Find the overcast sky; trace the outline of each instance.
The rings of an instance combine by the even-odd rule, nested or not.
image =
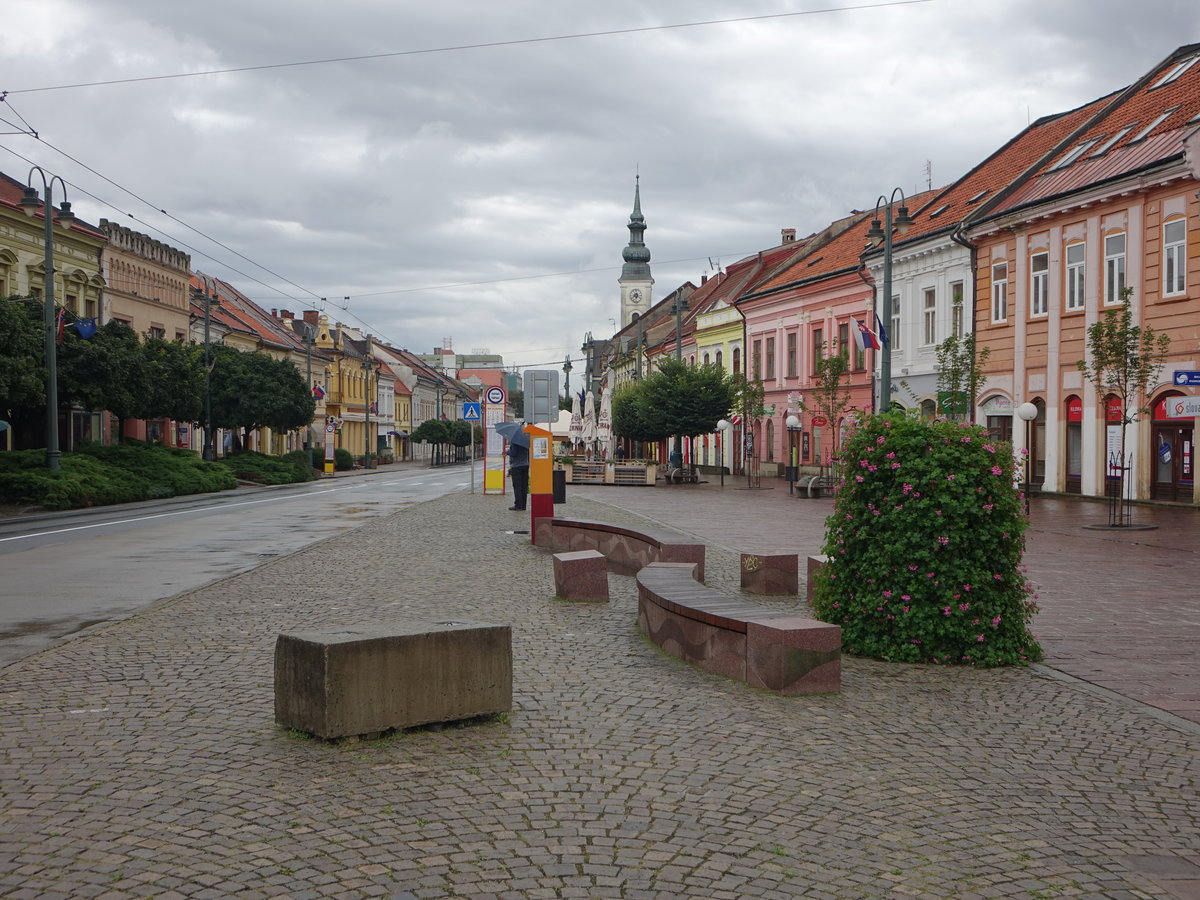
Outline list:
[[[0,51],[0,132],[27,124],[40,137],[0,136],[0,170],[23,181],[31,161],[64,178],[76,212],[93,223],[103,216],[192,253],[193,268],[229,281],[268,309],[324,307],[330,316],[420,353],[451,339],[458,353],[486,349],[514,365],[558,365],[568,353],[577,360],[585,333],[609,337],[619,313],[617,280],[638,172],[657,300],[681,284],[778,242],[781,227],[807,234],[899,187],[910,193],[952,182],[1040,115],[1064,111],[1125,86],[1182,44],[1200,41],[1200,5],[1194,0],[647,0],[339,0],[7,0]],[[254,70],[109,84],[103,82],[250,67]]]

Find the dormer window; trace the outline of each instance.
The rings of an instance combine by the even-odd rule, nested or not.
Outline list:
[[[1069,166],[1098,143],[1100,139],[1096,138],[1082,142],[1077,145],[1057,162],[1049,167],[1048,171],[1054,171],[1063,169]]]
[[[1162,113],[1141,131],[1130,140],[1129,144],[1134,144],[1147,138],[1155,129],[1180,108],[1178,105],[1167,110]]]
[[[1172,82],[1188,70],[1200,60],[1200,54],[1196,54],[1183,60],[1177,64],[1171,69],[1157,82],[1153,85],[1151,89],[1156,89]]]
[[[973,204],[984,198],[990,191],[990,189],[985,189],[972,197],[966,202],[969,204]]]
[[[943,213],[949,208],[949,204],[944,204],[937,209],[933,212],[928,215],[927,219],[935,219]]]
[[[1091,158],[1096,158],[1102,156],[1106,153],[1135,127],[1137,123],[1132,123],[1122,128],[1105,141],[1091,154]]]

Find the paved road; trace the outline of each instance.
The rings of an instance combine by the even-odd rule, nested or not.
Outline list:
[[[1043,668],[979,671],[846,660],[840,695],[785,699],[685,666],[649,645],[636,633],[633,581],[612,575],[609,604],[555,603],[550,553],[528,544],[527,521],[501,497],[455,494],[407,509],[248,572],[190,592],[0,670],[0,897],[421,897],[526,898],[1029,897],[1153,898],[1200,897],[1200,726]],[[415,730],[378,741],[329,744],[290,736],[272,722],[272,650],[279,631],[447,615],[514,624],[514,712],[501,720],[442,730]],[[708,554],[709,583],[736,591],[739,549],[772,502],[787,516],[801,500],[701,487],[573,490],[563,514],[633,522],[645,503],[697,527],[715,503],[724,537]],[[796,532],[817,535],[815,505],[795,518]],[[1041,531],[1049,554],[1060,538],[1047,511]],[[1157,622],[1143,610],[1122,609],[1122,621]],[[1168,623],[1159,638],[1169,645],[1177,630]]]

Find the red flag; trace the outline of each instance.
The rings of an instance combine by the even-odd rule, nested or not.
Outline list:
[[[57,313],[57,341],[60,345],[62,343],[65,329],[65,309],[60,309]]]

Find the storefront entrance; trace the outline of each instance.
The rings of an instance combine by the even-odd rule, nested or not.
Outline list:
[[[1174,395],[1167,395],[1154,405],[1151,441],[1151,465],[1153,476],[1151,486],[1151,499],[1192,503],[1195,499],[1194,486],[1195,448],[1193,419],[1171,419],[1166,417],[1166,405],[1169,397]]]

